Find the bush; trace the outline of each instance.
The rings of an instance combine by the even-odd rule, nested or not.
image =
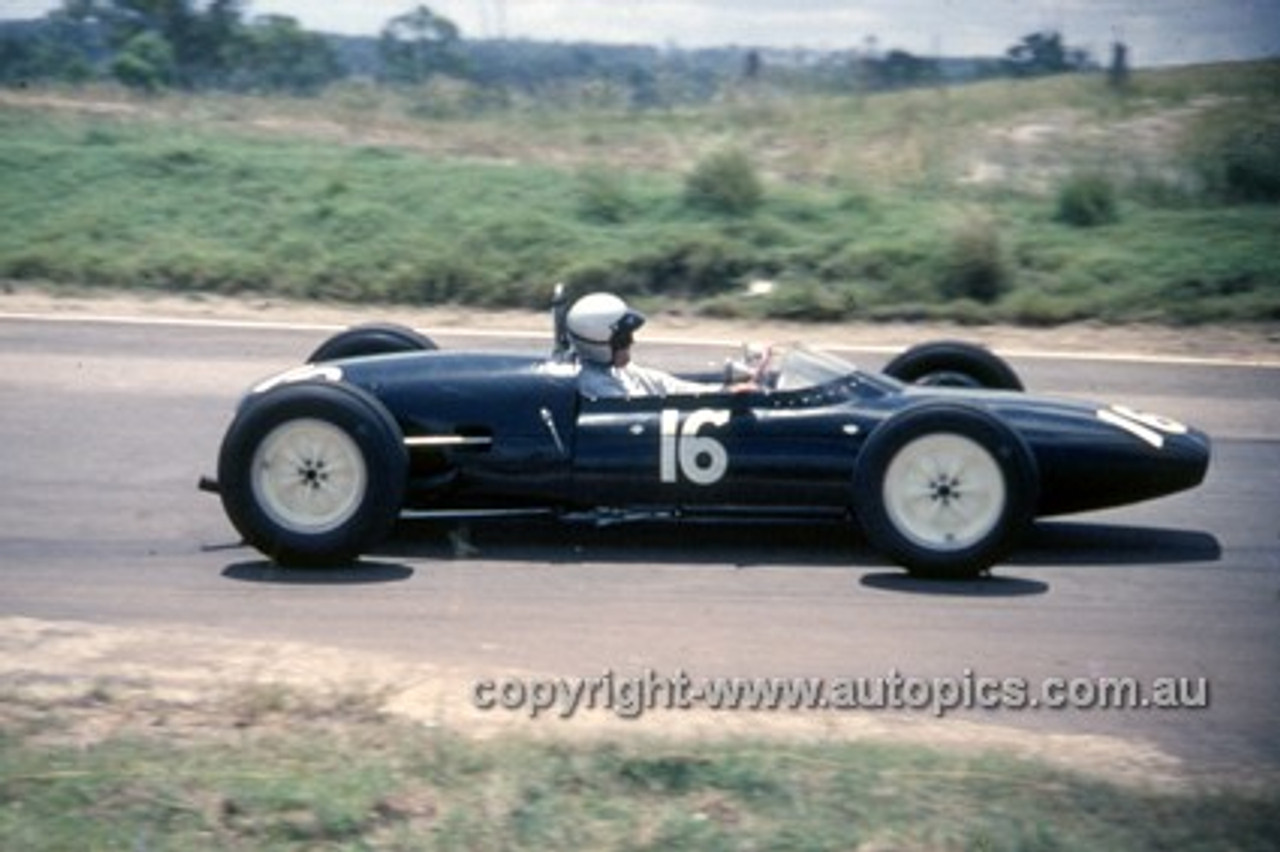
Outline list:
[[[586,220],[610,224],[616,224],[622,222],[632,213],[634,205],[629,195],[624,180],[615,173],[599,167],[584,169],[578,176],[578,185],[577,189],[579,213]]]
[[[389,276],[385,297],[395,301],[424,305],[437,305],[460,301],[473,301],[478,304],[502,304],[504,295],[483,266],[464,257],[453,257],[443,254],[435,257],[423,257],[416,263]]]
[[[1115,222],[1118,218],[1117,198],[1113,184],[1107,176],[1097,173],[1084,173],[1071,176],[1060,186],[1057,197],[1056,220],[1077,227],[1092,227]]]
[[[755,211],[763,201],[763,186],[750,159],[740,151],[728,150],[709,155],[699,162],[685,180],[685,200],[690,206],[716,213],[737,216],[747,215]]]
[[[812,281],[805,281],[784,285],[769,297],[766,312],[770,318],[783,320],[828,322],[845,320],[857,310],[857,298],[852,290]]]
[[[616,261],[592,264],[573,270],[566,276],[574,293],[605,289],[626,297],[662,295],[688,299],[700,299],[724,293],[738,286],[743,277],[756,270],[758,264],[754,251],[740,243],[713,236],[695,236],[684,240],[655,247],[652,251]]]
[[[1201,131],[1193,156],[1193,163],[1209,195],[1227,202],[1280,202],[1280,120],[1254,117],[1231,117],[1218,112],[1221,122]]]
[[[1039,288],[1023,288],[1009,296],[1000,306],[1002,317],[1021,325],[1039,327],[1050,327],[1091,318],[1094,307],[1087,299],[1077,296],[1049,293]]]
[[[113,76],[127,87],[148,92],[154,92],[170,84],[173,78],[175,66],[174,53],[168,42],[155,33],[144,32],[130,39],[112,62],[111,69]]]
[[[945,298],[953,300],[967,299],[983,304],[993,303],[1010,288],[1012,272],[1001,245],[997,228],[990,219],[974,218],[959,227],[953,234],[943,259],[942,274],[939,283],[939,292]]]

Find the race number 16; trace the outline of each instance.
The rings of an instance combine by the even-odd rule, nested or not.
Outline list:
[[[699,434],[704,427],[724,426],[730,419],[729,411],[704,409],[689,414],[681,425],[679,410],[669,409],[661,413],[660,476],[662,483],[677,483],[680,475],[696,485],[711,485],[722,479],[727,470],[729,458],[725,447],[716,438]]]

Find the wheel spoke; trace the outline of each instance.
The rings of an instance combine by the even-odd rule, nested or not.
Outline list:
[[[921,459],[920,469],[928,481],[932,482],[936,480],[940,477],[948,475],[947,466],[948,460],[935,454],[929,454]]]

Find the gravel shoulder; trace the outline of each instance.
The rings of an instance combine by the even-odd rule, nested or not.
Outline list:
[[[336,727],[389,716],[475,738],[518,736],[576,741],[638,736],[656,741],[765,739],[804,742],[886,741],[974,753],[997,751],[1134,787],[1172,791],[1265,783],[1257,777],[1204,777],[1152,744],[1114,736],[1036,732],[954,718],[886,712],[651,710],[635,719],[603,709],[582,709],[570,716],[554,708],[534,718],[528,710],[478,709],[473,702],[475,674],[387,656],[309,644],[244,639],[193,626],[133,627],[7,617],[0,619],[0,728],[22,729],[42,719],[47,742],[85,747],[118,736],[161,736],[181,742],[235,737],[239,731],[289,727],[296,719],[321,720]],[[534,673],[508,672],[508,676],[540,677]]]

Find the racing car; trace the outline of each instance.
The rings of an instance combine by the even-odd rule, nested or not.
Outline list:
[[[1127,407],[1030,395],[1009,363],[981,345],[942,340],[911,347],[879,372],[862,371],[838,356],[799,344],[749,348],[726,366],[731,377],[750,376],[752,388],[637,398],[592,398],[582,395],[560,308],[549,352],[445,351],[418,330],[386,322],[355,326],[326,339],[303,364],[262,380],[243,397],[220,445],[216,479],[203,478],[201,487],[219,494],[228,518],[247,543],[282,565],[317,567],[348,563],[379,545],[400,518],[465,519],[544,515],[568,521],[689,520],[705,518],[848,520],[882,557],[916,575],[963,579],[984,573],[1007,556],[1037,517],[1113,507],[1192,489],[1204,479],[1211,454],[1208,436],[1174,420]]]

